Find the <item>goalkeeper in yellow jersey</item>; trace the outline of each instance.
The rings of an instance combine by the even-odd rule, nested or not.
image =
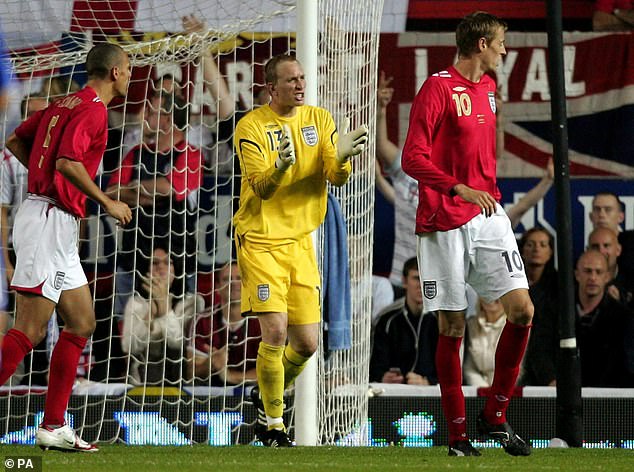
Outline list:
[[[266,87],[271,97],[270,103],[252,111],[239,121],[235,132],[234,143],[240,161],[242,176],[240,206],[234,218],[239,265],[242,278],[241,309],[244,316],[258,315],[262,333],[256,365],[259,388],[254,388],[250,397],[258,409],[256,435],[267,447],[293,447],[283,422],[283,393],[299,374],[317,348],[320,316],[320,281],[311,234],[324,220],[327,199],[326,180],[337,186],[344,185],[351,174],[350,158],[362,152],[369,135],[365,125],[339,137],[331,114],[323,108],[304,105],[305,79],[302,67],[294,56],[278,54],[265,64]]]

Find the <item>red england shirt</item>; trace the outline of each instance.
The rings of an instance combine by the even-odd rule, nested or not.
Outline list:
[[[419,182],[419,201],[416,219],[416,233],[452,230],[461,226],[480,213],[478,206],[450,194],[453,187],[461,183],[474,189],[488,192],[499,202],[500,196],[496,181],[496,150],[495,81],[485,74],[477,84],[460,75],[453,66],[446,71],[439,72],[428,78],[415,98],[411,109],[408,133],[402,156],[402,169]]]
[[[46,109],[36,113],[20,125],[15,131],[16,136],[26,142],[32,143],[28,171],[28,192],[53,199],[59,207],[78,217],[85,217],[85,207],[86,195],[82,192],[56,170],[56,161],[61,158],[65,158],[82,163],[93,180],[102,160],[107,141],[107,108],[91,87],[86,88],[54,102]]]

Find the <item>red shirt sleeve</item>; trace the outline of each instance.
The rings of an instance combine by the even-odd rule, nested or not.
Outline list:
[[[45,110],[40,110],[19,125],[14,131],[17,137],[22,140],[27,141],[32,141],[35,137],[37,130]]]
[[[174,166],[166,177],[171,184],[176,200],[181,202],[187,195],[201,186],[203,177],[202,171],[203,159],[201,151],[198,149],[187,145],[184,150],[177,158]]]
[[[439,81],[432,77],[426,81],[415,98],[410,114],[409,127],[402,155],[402,167],[403,171],[418,181],[421,185],[425,185],[442,194],[449,194],[452,188],[461,182],[440,170],[432,161],[432,146],[435,134],[444,115],[447,111],[445,104],[449,101],[444,96],[443,89]]]

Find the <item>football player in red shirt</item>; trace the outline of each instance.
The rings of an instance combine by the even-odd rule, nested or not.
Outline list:
[[[45,337],[47,323],[55,308],[66,324],[51,356],[48,388],[43,421],[36,432],[36,442],[41,448],[93,452],[98,450],[95,446],[83,441],[65,421],[64,417],[74,382],[79,357],[96,324],[91,295],[80,261],[77,248],[79,219],[85,216],[85,201],[88,196],[100,205],[123,226],[130,221],[131,213],[127,204],[107,197],[93,181],[103,156],[107,139],[107,106],[112,99],[126,94],[131,71],[128,55],[120,46],[102,42],[91,49],[86,57],[87,85],[82,90],[57,100],[22,123],[9,138],[6,145],[22,164],[28,168],[28,195],[17,213],[14,224],[14,246],[17,260],[11,286],[16,292],[16,321],[5,337],[2,349],[3,364],[0,370],[0,384],[4,384],[27,353]]]
[[[439,311],[439,336],[436,363],[444,413],[449,427],[449,455],[481,455],[468,441],[459,349],[465,329],[466,287],[468,282],[485,301],[501,300],[508,318],[496,350],[494,381],[485,408],[477,419],[480,433],[497,440],[510,455],[530,455],[530,448],[511,428],[506,420],[506,410],[515,384],[526,345],[533,313],[533,306],[529,296],[527,279],[509,218],[498,203],[500,196],[496,181],[496,82],[486,73],[494,71],[506,51],[504,43],[506,23],[494,16],[483,12],[476,12],[464,18],[457,27],[458,62],[444,71],[434,74],[425,81],[412,106],[408,133],[402,156],[402,169],[419,182],[419,201],[416,219],[419,264],[425,311]]]

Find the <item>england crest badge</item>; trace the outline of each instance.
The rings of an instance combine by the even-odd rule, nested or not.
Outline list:
[[[303,138],[305,143],[309,146],[315,146],[318,142],[318,135],[315,126],[311,125],[311,126],[302,127],[301,129]]]
[[[436,281],[423,281],[423,293],[426,299],[432,299],[436,297],[437,293],[437,288]]]
[[[270,291],[269,284],[259,284],[257,287],[257,291],[258,299],[263,302],[267,301],[269,299],[270,295]]]
[[[495,93],[493,92],[488,92],[488,96],[490,107],[493,113],[495,114],[496,112],[496,108]]]
[[[65,276],[65,272],[57,271],[54,278],[54,287],[56,290],[60,290],[62,288]]]

